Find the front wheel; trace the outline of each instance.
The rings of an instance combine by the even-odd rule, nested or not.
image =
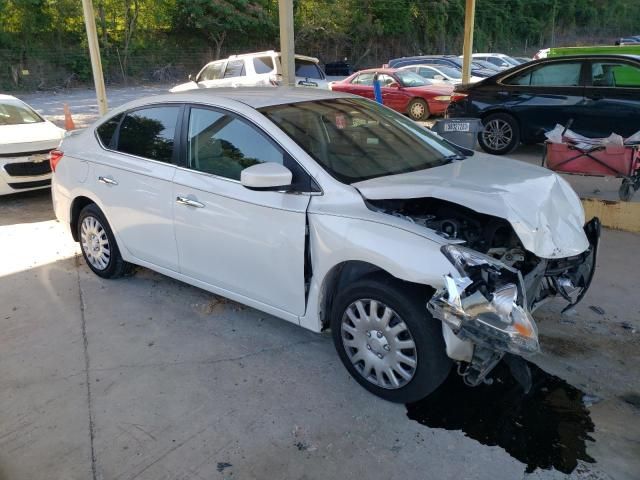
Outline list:
[[[331,326],[334,343],[341,360],[354,379],[373,394],[392,402],[411,403],[426,397],[442,383],[450,371],[452,362],[446,355],[440,322],[432,317],[425,308],[429,293],[424,289],[409,287],[394,279],[381,275],[374,275],[355,282],[339,294],[333,305]]]
[[[407,109],[409,115],[412,120],[417,121],[423,121],[428,119],[430,115],[429,109],[427,103],[423,99],[417,98],[413,98],[410,102]]]
[[[627,179],[623,179],[621,185],[619,189],[619,196],[620,200],[625,201],[630,201],[634,195],[636,190],[636,186],[632,180]]]
[[[519,125],[516,119],[510,115],[505,113],[495,113],[487,117],[483,120],[484,128],[478,135],[479,144],[485,152],[496,155],[502,155],[510,153],[519,145],[520,139]]]

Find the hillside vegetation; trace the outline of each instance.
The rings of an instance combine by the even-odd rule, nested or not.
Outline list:
[[[198,69],[206,61],[231,54],[266,49],[278,49],[278,0],[94,0],[97,28],[102,51],[105,76],[109,83],[140,81],[173,82]],[[393,57],[421,53],[461,53],[465,0],[294,0],[296,29],[296,51],[319,57],[322,63],[346,58],[357,67],[378,65]],[[541,48],[554,45],[611,44],[616,37],[640,33],[640,0],[477,0],[475,51],[498,51],[514,54],[531,54]],[[91,82],[91,74],[80,0],[0,0],[0,88],[7,90],[26,89],[51,89]]]

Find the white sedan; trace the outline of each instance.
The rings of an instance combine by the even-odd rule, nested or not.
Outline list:
[[[0,195],[42,188],[49,188],[51,173],[48,157],[49,151],[57,147],[65,131],[43,118],[25,103],[12,96],[6,95],[0,95]]]
[[[396,402],[412,402],[429,394],[446,378],[454,362],[467,384],[479,385],[502,358],[524,378],[522,357],[539,352],[538,335],[531,312],[542,302],[557,295],[573,306],[584,296],[593,275],[599,231],[597,218],[586,224],[579,199],[566,182],[549,170],[502,158],[460,150],[398,113],[365,99],[346,94],[310,89],[204,89],[141,99],[122,106],[91,127],[65,138],[59,150],[52,153],[54,207],[58,219],[69,227],[91,271],[104,278],[123,276],[136,263],[318,332],[330,328],[339,357],[357,382],[378,396]]]
[[[409,70],[436,84],[441,84],[458,85],[462,83],[462,74],[459,69],[442,65],[420,65],[412,65],[399,68],[402,70]],[[482,77],[470,76],[470,83],[475,83],[484,79]]]

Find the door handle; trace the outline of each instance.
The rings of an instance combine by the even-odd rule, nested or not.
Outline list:
[[[99,176],[98,179],[99,182],[104,184],[111,185],[118,185],[118,182],[113,179],[109,177]]]
[[[181,196],[177,196],[176,201],[178,204],[198,208],[202,208],[206,205],[198,201],[190,199],[186,197]]]

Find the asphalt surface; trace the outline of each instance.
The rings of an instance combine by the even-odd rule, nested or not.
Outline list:
[[[111,281],[98,278],[87,268],[69,234],[54,219],[48,191],[0,197],[0,479],[151,479],[277,478],[296,479],[390,479],[638,479],[640,471],[640,304],[637,299],[639,235],[605,230],[597,276],[587,299],[568,315],[560,316],[560,305],[552,304],[537,313],[544,352],[531,360],[542,368],[534,371],[534,390],[527,396],[498,378],[494,386],[474,391],[449,382],[431,398],[409,409],[373,397],[352,380],[339,362],[328,334],[317,334],[142,268],[129,278]]]

